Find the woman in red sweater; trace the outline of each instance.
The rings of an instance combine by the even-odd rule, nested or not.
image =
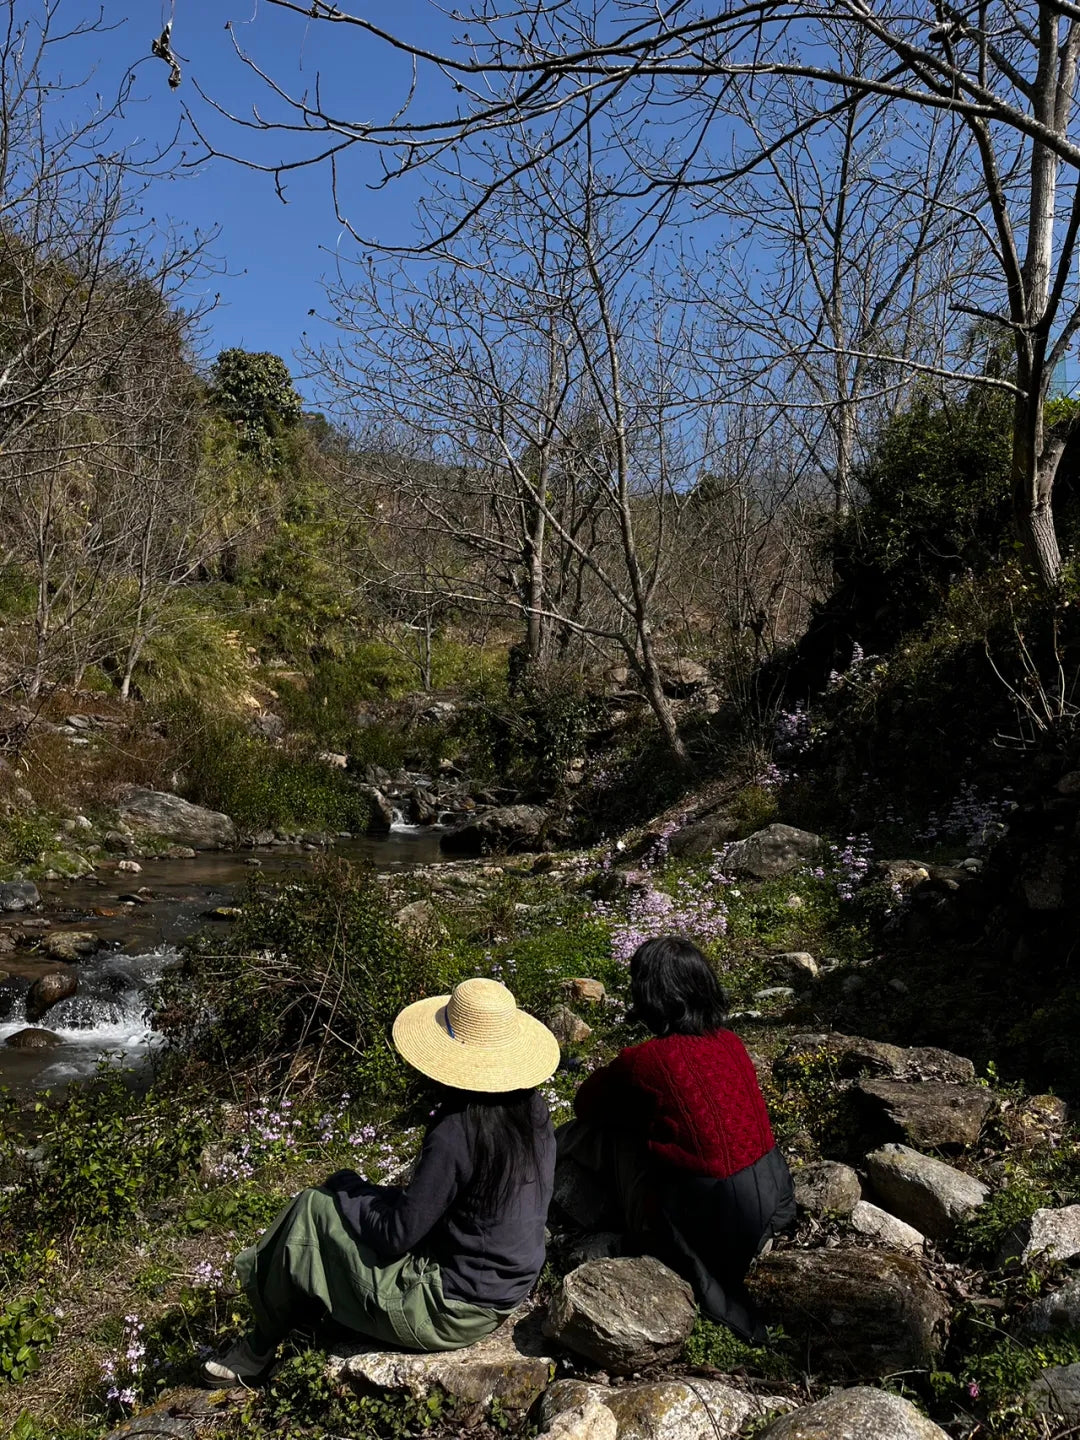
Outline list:
[[[631,959],[632,1017],[645,1024],[656,1037],[621,1051],[615,1060],[583,1081],[575,1100],[576,1119],[558,1133],[558,1157],[582,1165],[600,1179],[621,1211],[624,1228],[637,1248],[660,1256],[691,1281],[703,1312],[747,1338],[761,1338],[761,1328],[753,1313],[742,1281],[753,1259],[769,1239],[791,1225],[796,1212],[790,1171],[776,1145],[754,1066],[741,1040],[726,1025],[725,995],[709,963],[695,946],[675,936],[643,943]]]

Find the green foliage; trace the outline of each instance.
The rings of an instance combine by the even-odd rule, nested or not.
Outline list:
[[[699,1316],[682,1352],[682,1360],[694,1367],[708,1367],[729,1374],[748,1372],[775,1380],[794,1379],[795,1370],[790,1358],[782,1351],[786,1338],[779,1328],[769,1330],[767,1346],[754,1346],[738,1338],[727,1326],[715,1323]]]
[[[267,1227],[290,1197],[268,1188],[262,1183],[235,1182],[227,1186],[196,1192],[187,1203],[182,1218],[183,1227],[192,1234],[214,1229],[225,1229],[239,1235],[254,1234]]]
[[[39,812],[16,811],[0,818],[0,874],[9,874],[14,870],[35,864],[42,854],[55,845],[55,823],[46,815]]]
[[[1030,1217],[1036,1210],[1048,1203],[1048,1190],[1023,1172],[1013,1170],[1006,1185],[999,1189],[961,1221],[954,1242],[957,1251],[973,1259],[989,1263],[1008,1234],[1016,1225]]]
[[[149,703],[192,703],[217,708],[228,708],[247,684],[249,673],[241,637],[228,619],[183,590],[175,592],[147,639],[132,676],[136,693]]]
[[[0,1384],[17,1384],[40,1368],[42,1352],[50,1346],[59,1328],[58,1321],[46,1304],[44,1297],[39,1294],[12,1301],[0,1308]]]
[[[242,829],[309,827],[364,832],[370,819],[370,804],[349,777],[305,749],[276,747],[246,731],[239,721],[228,715],[213,715],[187,707],[174,707],[167,716],[170,744],[187,773],[189,796],[197,802],[231,815]]]
[[[738,839],[751,834],[776,820],[778,813],[778,802],[775,792],[760,784],[752,783],[742,788],[735,796],[730,808],[732,817],[739,822]]]
[[[833,1154],[844,1147],[844,1117],[835,1058],[825,1049],[793,1053],[774,1064],[773,1083],[778,1089],[767,1096],[770,1113],[778,1138],[787,1139],[805,1133],[809,1134],[823,1154]]]
[[[287,1360],[266,1388],[261,1400],[252,1406],[251,1419],[266,1419],[276,1434],[304,1436],[316,1440],[344,1435],[383,1440],[394,1440],[423,1433],[449,1416],[449,1403],[438,1389],[426,1397],[376,1396],[357,1397],[346,1382],[332,1380],[327,1376],[326,1356],[319,1351],[304,1351]]]
[[[183,973],[166,979],[159,1004],[159,1022],[180,1054],[201,1056],[235,1074],[257,1069],[269,1084],[306,1056],[326,1085],[363,1093],[370,1101],[400,1089],[405,1076],[386,1040],[389,1025],[402,1006],[437,989],[443,979],[439,957],[402,935],[370,870],[335,859],[320,860],[299,882],[282,888],[257,879],[245,894],[242,917],[221,946],[191,946]]]
[[[302,412],[302,402],[294,387],[287,367],[280,357],[268,352],[247,352],[237,347],[220,352],[210,372],[212,398],[224,414],[239,426],[247,444],[255,450],[298,421]]]

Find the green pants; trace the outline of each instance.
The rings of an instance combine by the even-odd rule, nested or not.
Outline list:
[[[276,1343],[297,1326],[328,1316],[337,1324],[371,1339],[417,1351],[454,1350],[471,1344],[491,1333],[509,1313],[445,1297],[438,1263],[414,1254],[383,1264],[344,1222],[330,1190],[316,1188],[303,1191],[281,1212],[256,1245],[237,1255],[234,1268],[255,1312],[257,1324],[267,1339]]]

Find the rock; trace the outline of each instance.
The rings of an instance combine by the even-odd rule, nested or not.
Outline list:
[[[103,945],[101,937],[94,932],[72,931],[55,931],[44,937],[42,944],[42,948],[48,956],[54,960],[70,964],[97,952]]]
[[[26,1004],[26,1012],[28,1020],[35,1021],[54,1005],[76,993],[78,982],[76,975],[70,971],[57,970],[46,973],[33,982],[27,995]]]
[[[572,978],[564,982],[564,986],[572,999],[586,1003],[597,1004],[602,1003],[606,997],[606,991],[604,985],[598,980],[587,978]]]
[[[573,1242],[564,1252],[561,1269],[570,1270],[591,1261],[618,1257],[624,1254],[625,1247],[625,1237],[619,1232],[611,1230],[601,1230],[583,1236]]]
[[[754,993],[753,1000],[757,1003],[772,1001],[785,1003],[794,999],[795,995],[794,989],[789,986],[776,986],[766,988]]]
[[[222,1392],[184,1388],[169,1389],[151,1406],[141,1411],[139,1415],[124,1422],[106,1436],[104,1440],[194,1440],[219,1431],[222,1409]]]
[[[598,1400],[590,1398],[577,1405],[556,1413],[542,1434],[550,1440],[616,1440],[618,1426],[614,1415],[609,1408]]]
[[[138,874],[142,872],[142,867],[140,863],[131,859],[121,859],[116,866],[118,872],[125,873]]]
[[[1041,1336],[1064,1330],[1080,1328],[1080,1274],[1071,1276],[1060,1289],[1039,1297],[1025,1313],[1018,1328],[1022,1335]]]
[[[114,829],[105,830],[102,840],[105,849],[112,853],[126,854],[132,852],[135,848],[132,836],[128,833]]]
[[[455,825],[442,836],[440,846],[446,853],[477,856],[493,853],[520,851],[541,848],[544,831],[549,819],[548,812],[541,807],[530,805],[497,806],[480,811]]]
[[[827,1213],[849,1215],[861,1198],[861,1183],[855,1171],[848,1166],[835,1161],[825,1160],[807,1164],[792,1172],[796,1201],[799,1208],[814,1216],[821,1216]]]
[[[662,683],[665,693],[672,698],[685,698],[709,683],[710,676],[706,666],[690,658],[681,658],[664,666]]]
[[[996,1259],[998,1268],[1015,1261],[1025,1265],[1040,1256],[1050,1260],[1064,1262],[1080,1255],[1080,1205],[1075,1205],[1054,1209],[1037,1209],[1029,1219],[1023,1221],[1011,1230],[1000,1246]]]
[[[524,1411],[530,1408],[546,1389],[555,1363],[544,1347],[537,1315],[525,1308],[517,1310],[492,1334],[476,1344],[452,1352],[416,1353],[362,1346],[341,1350],[330,1358],[330,1373],[362,1392],[374,1390],[404,1393],[423,1400],[436,1390],[480,1414],[496,1399],[504,1410]]]
[[[853,1207],[850,1218],[853,1229],[860,1234],[877,1241],[885,1247],[912,1254],[921,1254],[925,1252],[926,1239],[920,1232],[896,1217],[868,1202],[861,1200]]]
[[[162,858],[173,860],[184,860],[196,858],[197,851],[192,847],[184,845],[170,845],[160,852]]]
[[[911,1083],[886,1079],[863,1080],[854,1090],[862,1098],[867,1118],[880,1139],[897,1135],[914,1146],[937,1148],[961,1148],[976,1144],[987,1119],[996,1106],[994,1095],[984,1086],[933,1081]]]
[[[1028,1399],[1040,1414],[1051,1417],[1067,1426],[1080,1425],[1080,1363],[1050,1367],[1042,1372],[1028,1391]]]
[[[861,1037],[831,1032],[818,1033],[800,1033],[793,1036],[784,1057],[806,1053],[817,1053],[832,1060],[840,1077],[851,1077],[867,1072],[900,1080],[935,1080],[962,1083],[974,1080],[974,1064],[968,1059],[934,1047],[901,1047]]]
[[[566,1005],[559,1004],[551,1011],[546,1020],[546,1024],[562,1045],[581,1043],[592,1035],[592,1028]]]
[[[904,1370],[926,1368],[941,1349],[948,1330],[949,1308],[923,1264],[912,1257],[874,1250],[790,1249],[761,1256],[748,1277],[748,1288],[768,1319],[781,1324],[787,1333],[800,1339],[812,1353],[805,1365],[812,1371],[821,1367],[834,1374],[877,1377]]]
[[[336,752],[325,751],[319,753],[318,758],[324,763],[333,768],[345,770],[348,764],[348,758],[347,754]]]
[[[825,843],[819,835],[782,824],[770,824],[745,839],[728,844],[723,854],[723,867],[728,871],[761,879],[777,878],[792,873],[803,865],[817,860],[824,851]]]
[[[1035,1147],[1059,1136],[1069,1117],[1069,1110],[1065,1101],[1054,1095],[1047,1094],[1029,1097],[1016,1106],[1004,1111],[1001,1122],[1009,1140],[1013,1145],[1027,1149]]]
[[[174,794],[128,785],[119,793],[118,810],[124,822],[132,829],[202,850],[236,847],[237,831],[233,821],[226,815],[189,802]]]
[[[0,882],[0,911],[15,912],[40,908],[41,900],[36,885],[28,881]]]
[[[723,1381],[695,1377],[687,1380],[676,1378],[615,1388],[570,1379],[558,1380],[545,1394],[541,1408],[541,1424],[553,1426],[560,1414],[573,1413],[589,1403],[604,1405],[616,1419],[618,1440],[728,1440],[741,1434],[748,1421],[759,1420],[791,1406],[788,1400],[747,1393]]]
[[[47,1030],[33,1027],[29,1027],[13,1034],[5,1042],[8,1047],[19,1050],[37,1050],[53,1048],[61,1044],[59,1037]]]
[[[223,905],[202,912],[202,918],[218,921],[234,922],[243,917],[243,907]],[[146,903],[143,899],[139,903]]]
[[[794,1411],[773,1422],[759,1433],[759,1440],[948,1440],[946,1433],[908,1401],[888,1392],[868,1387],[854,1387],[836,1391],[813,1404]]]
[[[447,932],[441,922],[431,901],[424,899],[420,899],[404,906],[395,913],[395,920],[398,926],[407,933],[414,936],[430,935],[435,936],[445,936]]]
[[[369,783],[357,784],[357,791],[369,801],[368,833],[379,834],[388,833],[394,821],[394,807],[381,790],[376,785]]]
[[[591,1261],[565,1276],[552,1297],[544,1323],[544,1333],[568,1349],[587,1358],[612,1373],[626,1373],[675,1358],[691,1332],[696,1316],[696,1305],[690,1285],[652,1256]]]
[[[946,1241],[958,1222],[987,1199],[990,1192],[986,1185],[939,1160],[922,1154],[901,1144],[888,1144],[866,1156],[866,1164],[872,1188],[884,1207],[934,1241]]]
[[[699,819],[672,834],[668,843],[669,854],[683,858],[708,857],[734,839],[740,828],[740,822],[724,812],[717,812]]]
[[[77,879],[92,874],[94,870],[94,863],[85,856],[72,851],[59,850],[42,853],[39,860],[45,880]]]
[[[780,977],[796,985],[804,985],[818,978],[820,972],[817,962],[809,952],[785,952],[772,958],[769,963],[771,969]]]

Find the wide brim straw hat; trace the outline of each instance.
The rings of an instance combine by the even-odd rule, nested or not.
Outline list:
[[[420,1000],[404,1008],[395,1019],[392,1032],[394,1045],[402,1057],[421,1073],[451,1088],[493,1093],[532,1088],[551,1077],[559,1065],[560,1053],[558,1040],[544,1024],[519,1009],[512,993],[498,981],[477,977],[460,983],[450,994]]]

